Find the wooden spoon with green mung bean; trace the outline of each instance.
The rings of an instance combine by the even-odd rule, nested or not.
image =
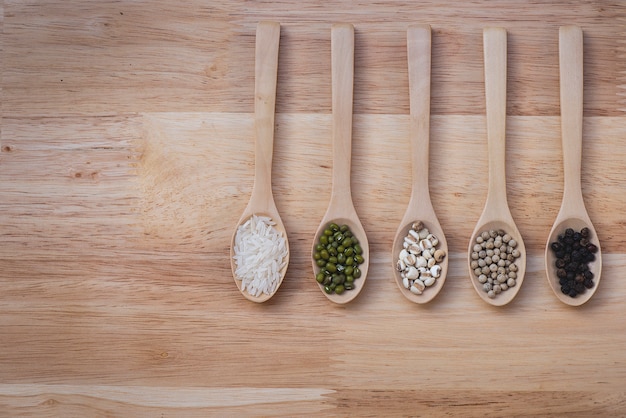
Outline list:
[[[410,137],[412,161],[412,190],[409,203],[394,239],[392,254],[393,271],[396,282],[402,294],[412,302],[420,304],[429,302],[439,293],[445,281],[448,268],[448,248],[446,239],[431,202],[429,188],[429,140],[431,64],[431,29],[429,25],[412,25],[407,32],[407,44],[410,102]],[[429,276],[435,279],[432,285],[425,287],[420,279],[419,287],[412,286],[406,277],[409,267],[402,261],[402,273],[398,267],[400,255],[405,246],[405,240],[413,224],[418,221],[422,222],[426,229],[437,238],[438,243],[434,248],[444,251],[445,258],[436,264],[440,266],[437,278],[432,276],[429,269],[422,267],[425,274],[417,278]],[[422,254],[421,250],[416,250],[415,254]],[[415,269],[415,262],[416,256],[412,260]]]
[[[507,199],[505,168],[505,151],[507,64],[507,34],[504,28],[486,28],[483,32],[487,132],[489,165],[488,193],[484,208],[470,239],[468,250],[468,265],[471,282],[479,296],[486,302],[495,306],[505,305],[512,301],[521,287],[524,278],[526,266],[526,254],[523,240],[510,212]],[[477,238],[484,231],[500,231],[507,232],[516,242],[516,247],[521,254],[515,262],[517,266],[515,285],[490,298],[485,290],[484,285],[480,283],[471,265],[473,249]]]
[[[560,28],[559,35],[560,93],[561,119],[561,129],[564,172],[564,188],[561,206],[548,238],[545,253],[545,263],[548,281],[558,299],[567,305],[576,306],[582,305],[592,297],[596,290],[600,280],[602,265],[601,251],[596,232],[585,207],[581,187],[582,132],[583,120],[583,37],[582,30],[575,26],[565,26]],[[555,253],[551,249],[551,245],[568,227],[580,232],[584,227],[589,229],[589,241],[594,243],[597,249],[595,260],[589,263],[589,269],[592,273],[594,285],[574,297],[563,293],[557,274]]]
[[[273,296],[284,279],[289,262],[289,248],[286,231],[275,204],[272,191],[271,172],[273,151],[275,108],[280,30],[280,24],[275,22],[260,22],[257,27],[256,35],[255,56],[255,170],[254,183],[250,200],[239,220],[238,227],[254,215],[269,217],[275,223],[274,228],[284,237],[286,248],[286,256],[284,260],[284,266],[280,271],[278,281],[273,291],[255,296],[242,289],[242,280],[237,277],[236,271],[237,267],[234,257],[234,251],[237,232],[237,227],[232,237],[230,249],[231,267],[236,285],[245,297],[254,302],[265,302]]]
[[[361,273],[359,278],[353,281],[353,288],[340,293],[326,292],[323,284],[319,284],[320,290],[330,300],[338,304],[345,304],[357,297],[363,288],[366,280],[369,263],[369,250],[368,239],[354,207],[351,192],[351,158],[353,103],[354,47],[354,27],[350,24],[333,24],[331,31],[332,97],[332,126],[333,160],[332,186],[330,202],[326,212],[315,235],[312,250],[312,255],[316,252],[316,248],[321,236],[331,223],[335,223],[340,226],[345,224],[358,240],[364,261],[359,267]],[[316,260],[312,257],[313,270],[316,277],[322,269],[316,264]]]

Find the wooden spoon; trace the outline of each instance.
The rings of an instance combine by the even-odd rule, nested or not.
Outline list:
[[[512,301],[521,287],[524,278],[526,265],[526,253],[522,237],[511,215],[507,201],[505,166],[506,95],[507,67],[507,34],[504,28],[486,28],[483,33],[486,101],[486,110],[489,164],[489,177],[487,199],[481,216],[478,221],[469,243],[468,254],[468,265],[472,284],[481,298],[488,303],[495,306],[502,306]],[[471,267],[471,252],[477,236],[486,230],[503,230],[516,240],[521,255],[515,262],[518,267],[516,285],[498,294],[492,299],[487,296]]]
[[[354,207],[351,194],[350,174],[351,170],[351,157],[354,59],[354,27],[350,24],[333,24],[331,31],[332,80],[332,115],[333,161],[332,188],[330,201],[326,212],[315,235],[312,251],[313,253],[322,233],[331,222],[347,225],[358,240],[363,250],[364,261],[359,267],[362,273],[360,278],[354,280],[354,288],[339,294],[325,292],[323,286],[319,285],[321,291],[331,301],[340,304],[345,304],[356,298],[363,288],[367,277],[369,262],[369,247],[367,237]],[[312,259],[315,275],[321,270]]]
[[[425,227],[438,238],[439,242],[437,248],[443,250],[447,255],[448,249],[446,238],[431,203],[429,188],[429,136],[431,61],[431,29],[429,25],[412,25],[407,32],[407,43],[410,101],[410,138],[412,154],[412,189],[409,204],[395,236],[392,254],[393,269],[396,282],[402,293],[406,298],[415,303],[426,303],[432,300],[440,291],[445,281],[448,267],[448,257],[438,264],[441,266],[441,273],[432,286],[425,289],[421,295],[415,294],[405,287],[400,273],[396,268],[396,263],[403,246],[404,240],[415,221],[422,221]]]
[[[561,207],[548,238],[545,255],[547,278],[552,289],[559,300],[568,305],[577,306],[584,304],[593,296],[599,284],[601,274],[602,262],[600,247],[595,230],[586,210],[582,195],[581,184],[582,133],[583,119],[583,39],[582,30],[575,26],[562,26],[559,32],[560,95],[561,113],[561,124],[564,172],[564,189]],[[597,245],[598,250],[595,261],[589,264],[590,269],[594,275],[594,287],[573,298],[562,293],[560,289],[559,279],[556,275],[555,256],[550,247],[551,243],[557,241],[558,235],[563,233],[569,227],[579,232],[584,227],[589,228],[591,241]]]
[[[230,252],[232,273],[238,288],[246,298],[254,302],[264,302],[271,298],[283,281],[289,262],[289,248],[286,231],[280,217],[274,201],[271,182],[271,175],[273,148],[275,107],[279,43],[280,35],[280,24],[275,22],[260,22],[257,27],[255,53],[255,130],[256,134],[255,147],[255,178],[250,200],[239,221],[238,226],[244,223],[253,215],[270,217],[275,223],[274,228],[281,233],[285,240],[287,247],[287,254],[285,260],[285,265],[280,272],[280,277],[275,290],[269,294],[263,293],[258,296],[254,296],[242,289],[242,282],[236,276],[236,263],[234,259],[234,245],[237,232],[237,227],[232,237]]]

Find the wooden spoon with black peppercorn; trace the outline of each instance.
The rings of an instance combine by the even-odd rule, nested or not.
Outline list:
[[[487,131],[489,166],[489,173],[487,199],[484,208],[470,239],[468,251],[468,264],[471,282],[479,296],[486,302],[495,306],[502,306],[512,301],[520,289],[524,279],[526,264],[526,254],[523,239],[511,215],[507,201],[505,169],[506,94],[507,68],[507,34],[504,28],[486,28],[483,33]],[[520,255],[515,262],[517,268],[515,285],[490,298],[477,278],[471,266],[471,254],[478,235],[487,230],[501,230],[510,235],[517,242],[516,247],[519,251]]]
[[[545,254],[545,262],[548,281],[558,299],[571,306],[579,306],[588,301],[596,291],[600,280],[602,264],[600,247],[595,230],[585,207],[581,186],[582,131],[583,121],[583,31],[577,26],[562,26],[559,31],[560,100],[561,112],[561,128],[564,170],[564,188],[561,207],[548,238]],[[588,266],[591,275],[587,274],[587,278],[592,277],[593,287],[585,289],[582,293],[572,292],[573,297],[563,292],[571,289],[567,286],[563,287],[557,274],[556,256],[551,244],[559,241],[559,235],[564,235],[569,228],[568,235],[572,235],[572,230],[576,232],[583,231],[583,236],[587,235],[586,240],[590,242],[589,252],[594,253],[593,259]],[[575,275],[581,272],[571,272]]]

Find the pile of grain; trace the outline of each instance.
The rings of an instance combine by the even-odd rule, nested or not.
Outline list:
[[[237,279],[242,281],[242,289],[255,297],[259,297],[262,293],[271,294],[276,291],[280,278],[280,272],[286,265],[287,249],[286,240],[281,233],[274,227],[276,223],[269,217],[252,215],[247,221],[238,227],[234,245],[234,259],[237,266],[235,273]]]

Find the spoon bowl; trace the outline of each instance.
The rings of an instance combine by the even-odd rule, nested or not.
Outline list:
[[[545,259],[547,278],[552,289],[559,300],[568,305],[577,306],[584,304],[592,297],[598,287],[601,276],[602,260],[599,241],[584,204],[581,187],[582,128],[583,120],[583,39],[582,30],[575,26],[562,26],[559,31],[560,98],[561,106],[561,124],[564,170],[564,189],[561,207],[549,235],[545,252]],[[556,273],[557,269],[555,265],[556,257],[550,246],[568,227],[576,231],[586,228],[590,230],[589,241],[595,244],[598,249],[593,262],[589,263],[589,269],[593,274],[594,286],[583,293],[572,297],[563,293]]]
[[[394,240],[392,251],[393,270],[396,283],[402,294],[410,301],[419,304],[424,304],[429,302],[435,298],[441,290],[446,280],[448,269],[448,245],[442,228],[437,219],[430,216],[423,212],[414,216],[408,210],[400,226],[397,231]],[[396,268],[396,263],[399,255],[403,248],[404,237],[406,237],[412,225],[416,220],[420,220],[429,231],[438,238],[439,242],[437,249],[443,250],[447,256],[438,264],[441,268],[440,276],[436,279],[434,284],[426,289],[419,295],[412,292],[408,289],[404,287],[403,280],[399,272]]]
[[[484,51],[485,81],[489,171],[488,192],[485,206],[471,237],[468,248],[468,266],[472,285],[480,297],[486,302],[494,306],[502,306],[511,302],[517,294],[524,280],[526,265],[526,252],[522,237],[513,219],[508,206],[506,189],[505,168],[506,95],[507,61],[507,35],[504,28],[486,28],[483,33]],[[517,243],[517,248],[520,252],[520,256],[515,262],[518,268],[515,286],[490,298],[483,289],[483,285],[478,280],[471,266],[471,255],[477,237],[484,231],[501,230],[510,235]]]
[[[521,235],[512,219],[504,220],[505,216],[501,216],[492,218],[488,216],[480,218],[470,240],[470,244],[468,248],[468,253],[471,254],[473,245],[474,245],[478,236],[484,231],[501,230],[507,233],[518,243],[517,247],[521,255],[515,262],[518,267],[516,285],[499,294],[494,298],[489,298],[487,293],[483,290],[482,285],[477,279],[471,267],[469,267],[472,283],[476,291],[484,301],[494,306],[503,306],[511,302],[515,297],[519,291],[525,276],[526,263],[525,256],[525,246]]]
[[[280,36],[280,24],[275,22],[261,22],[257,25],[255,52],[255,172],[254,183],[250,199],[239,220],[231,239],[230,252],[231,268],[234,280],[239,290],[248,300],[259,303],[265,302],[273,296],[280,286],[285,276],[289,262],[289,246],[286,231],[274,201],[271,183],[271,172],[273,149],[275,104],[276,94],[279,42]],[[254,215],[268,217],[274,222],[273,228],[284,237],[286,248],[286,255],[282,260],[283,266],[279,271],[279,275],[275,287],[268,292],[254,295],[243,289],[242,280],[237,275],[237,263],[235,259],[235,244],[239,227]]]
[[[358,239],[363,251],[362,255],[365,261],[358,266],[361,271],[361,277],[353,281],[353,289],[347,290],[340,294],[332,293],[326,293],[323,286],[318,283],[318,285],[323,294],[331,301],[338,304],[345,304],[351,301],[357,297],[363,288],[367,275],[369,264],[369,247],[367,238],[364,230],[359,220],[353,215],[345,214],[340,216],[338,211],[332,210],[327,212],[325,217],[321,222],[318,230],[315,235],[314,245],[312,251],[313,251],[321,236],[330,223],[335,223],[340,226],[347,225],[354,236]],[[313,261],[313,267],[315,275],[321,271],[321,268],[317,266]]]
[[[545,263],[547,276],[550,286],[557,297],[562,302],[571,306],[579,306],[589,301],[597,289],[601,276],[602,263],[601,252],[596,233],[589,218],[584,219],[573,217],[569,215],[560,220],[557,218],[550,232],[547,243],[545,255]],[[595,260],[588,264],[590,270],[594,276],[594,286],[583,293],[578,295],[574,298],[563,293],[556,274],[557,268],[555,267],[556,257],[554,253],[550,248],[551,243],[557,241],[559,235],[569,228],[578,231],[585,227],[590,230],[590,241],[594,243],[599,248],[595,256]]]
[[[402,294],[410,301],[420,304],[430,302],[441,290],[446,279],[448,268],[448,245],[443,231],[432,205],[430,197],[428,176],[429,166],[429,138],[431,59],[431,29],[429,25],[411,25],[407,32],[407,49],[409,73],[410,108],[410,137],[412,153],[412,188],[411,197],[406,211],[394,238],[392,252],[393,273],[396,282]],[[408,234],[412,224],[417,221],[421,221],[430,232],[438,238],[439,244],[435,247],[444,251],[447,256],[438,264],[441,268],[441,273],[432,286],[425,289],[422,294],[415,294],[404,286],[401,274],[396,267],[396,263],[404,246],[404,239]]]
[[[361,271],[361,277],[353,281],[353,289],[347,290],[340,294],[334,293],[326,293],[322,284],[317,283],[321,292],[331,301],[338,304],[348,303],[358,296],[363,289],[367,276],[369,264],[369,246],[367,236],[354,207],[351,194],[350,180],[351,158],[353,90],[354,60],[354,27],[350,24],[333,24],[331,31],[332,87],[332,115],[333,161],[332,188],[330,202],[326,212],[315,235],[312,250],[313,254],[320,237],[329,224],[333,222],[340,226],[345,224],[349,227],[354,237],[357,238],[363,251],[364,262],[358,266]],[[321,270],[312,257],[313,270],[316,276]]]

